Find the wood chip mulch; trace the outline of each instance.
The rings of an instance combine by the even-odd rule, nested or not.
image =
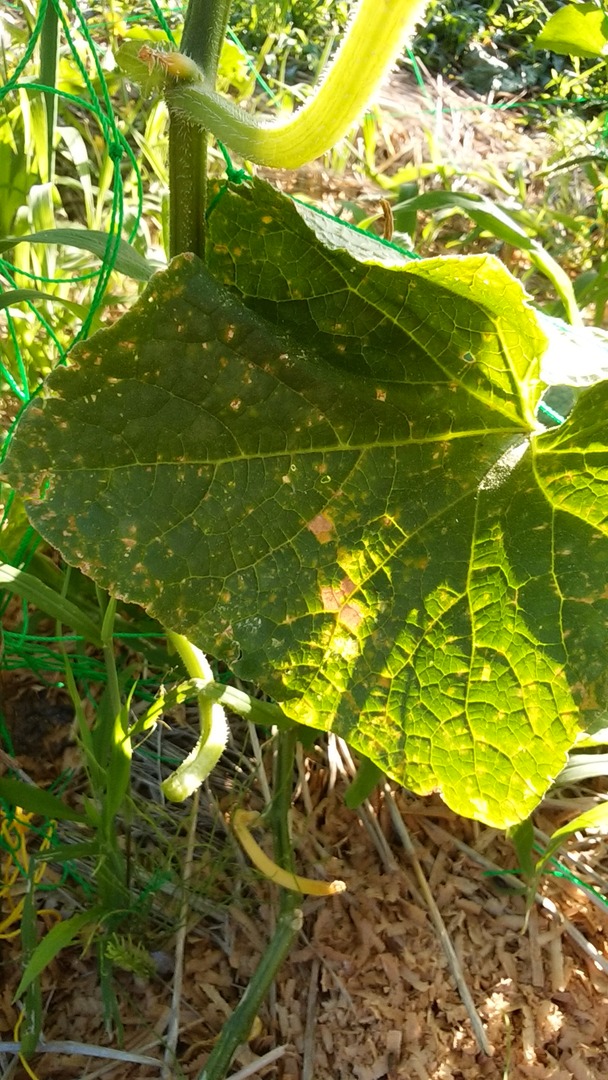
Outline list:
[[[536,906],[526,927],[524,898],[505,888],[503,880],[486,875],[467,848],[505,869],[515,866],[515,853],[499,832],[456,817],[436,799],[422,800],[402,791],[395,799],[455,952],[487,1039],[489,1053],[481,1053],[407,854],[395,832],[382,793],[363,817],[344,807],[342,781],[329,791],[327,767],[319,762],[310,769],[305,800],[300,796],[294,807],[294,843],[302,873],[345,879],[348,892],[328,899],[304,898],[304,928],[251,1037],[238,1053],[229,1075],[259,1076],[269,1080],[528,1080],[601,1080],[608,1075],[608,912],[569,881],[547,875],[542,890],[597,953],[595,960],[566,934],[560,920]],[[222,1026],[242,994],[271,931],[276,912],[276,889],[243,868],[242,886],[227,883],[233,898],[209,917],[191,904],[176,1064],[162,1074],[163,1042],[171,1012],[172,940],[154,955],[158,974],[148,977],[117,971],[116,980],[124,1032],[123,1049],[140,1056],[136,1064],[63,1053],[36,1054],[29,1065],[38,1080],[106,1077],[110,1080],[197,1077]],[[105,1034],[99,982],[92,953],[72,948],[61,954],[43,975],[44,1037],[110,1047],[119,1045]],[[18,942],[1,942],[0,1040],[10,1041],[19,1012],[11,1000],[20,973]],[[0,1054],[0,1074],[8,1080],[25,1080],[27,1073],[12,1054]],[[605,866],[605,844],[600,836],[585,857],[599,874]],[[549,831],[562,822],[558,803],[541,812],[541,826]]]

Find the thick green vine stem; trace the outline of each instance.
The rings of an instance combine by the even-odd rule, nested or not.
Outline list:
[[[167,100],[170,110],[183,116],[184,120],[210,131],[236,153],[248,160],[274,168],[296,168],[315,159],[335,145],[361,113],[388,69],[395,60],[426,7],[428,0],[360,0],[354,16],[327,75],[311,99],[288,120],[266,124],[247,115],[238,107],[219,94],[207,80],[169,90]]]
[[[228,734],[228,727],[223,707],[218,703],[214,703],[202,693],[198,695],[200,721],[200,736],[194,748],[181,764],[162,784],[162,792],[169,801],[182,802],[197,790],[218,762],[226,745]],[[213,682],[213,674],[204,653],[183,636],[170,631],[167,636],[180,655],[191,677],[202,681],[203,686]]]
[[[170,252],[172,257],[185,251],[192,251],[204,259],[205,247],[205,208],[207,204],[207,136],[202,125],[193,128],[183,116],[180,109],[175,110],[167,98],[170,118],[169,139],[170,208]],[[189,0],[181,43],[185,61],[188,58],[204,71],[211,87],[215,86],[218,59],[227,24],[231,0]],[[185,74],[174,67],[173,75],[178,78],[192,78],[187,64]]]

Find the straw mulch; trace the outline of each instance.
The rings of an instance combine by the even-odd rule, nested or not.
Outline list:
[[[357,813],[344,807],[345,772],[331,739],[329,759],[322,747],[301,762],[292,822],[298,865],[306,875],[344,878],[348,891],[328,899],[303,898],[303,929],[247,1044],[240,1049],[230,1075],[281,1080],[473,1080],[483,1077],[535,1080],[600,1080],[608,1074],[608,911],[563,877],[547,876],[526,926],[524,898],[511,888],[513,879],[489,876],[483,866],[515,867],[515,853],[499,832],[453,816],[436,797],[424,801],[405,792],[379,793]],[[276,913],[277,888],[252,873],[224,826],[225,812],[234,801],[227,773],[219,772],[219,789],[202,802],[186,909],[181,894],[168,888],[156,899],[149,921],[155,929],[147,945],[151,971],[138,974],[117,969],[115,978],[124,1032],[122,1044],[104,1031],[102,1000],[93,949],[69,948],[43,974],[44,1039],[59,1046],[30,1060],[36,1078],[132,1080],[198,1076],[216,1037],[245,989],[271,931]],[[9,1046],[20,1011],[11,1001],[20,973],[19,938],[1,942],[0,1039]],[[608,870],[605,840],[597,836],[574,846],[577,875],[594,886]],[[535,822],[548,833],[590,801],[550,799],[538,813]],[[184,914],[187,928],[178,1016],[171,995],[176,976],[175,932]],[[172,1018],[178,1023],[177,1063],[163,1069],[164,1045]],[[28,1074],[13,1053],[0,1054],[3,1079],[24,1080]],[[62,891],[45,895],[44,907],[71,913]],[[210,898],[205,885],[218,862],[223,866]],[[220,836],[209,849],[210,820],[214,813]],[[51,916],[39,916],[40,934],[52,924]],[[135,1055],[135,1060],[116,1060],[119,1050]]]

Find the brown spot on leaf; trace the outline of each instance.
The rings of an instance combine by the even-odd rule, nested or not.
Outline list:
[[[355,602],[346,603],[347,599],[356,588],[354,582],[346,576],[337,587],[325,586],[321,588],[321,597],[324,611],[336,613],[338,617],[338,622],[355,634],[363,618],[363,613]]]
[[[335,533],[335,527],[333,522],[330,518],[323,514],[317,514],[314,518],[307,522],[306,526],[313,534],[321,544],[329,543],[333,538]]]
[[[600,704],[597,699],[596,692],[596,687],[593,683],[590,687],[584,687],[579,700],[579,706],[582,711],[595,710],[599,708]]]
[[[348,598],[356,588],[355,584],[349,577],[345,577],[337,587],[333,586],[325,586],[321,588],[321,595],[324,611],[340,612],[343,609]]]
[[[355,633],[362,622],[363,616],[361,612],[356,604],[346,604],[340,611],[338,615],[339,622],[352,632]]]

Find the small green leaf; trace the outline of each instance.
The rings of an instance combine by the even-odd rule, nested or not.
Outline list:
[[[569,787],[579,784],[591,778],[608,777],[608,754],[583,754],[576,752],[570,754],[568,762],[556,780],[556,786]],[[577,742],[577,748],[581,743]]]
[[[420,209],[435,210],[450,208],[456,208],[462,210],[481,228],[503,242],[527,252],[533,264],[549,278],[563,303],[570,320],[578,323],[582,322],[577,306],[571,281],[560,266],[540,243],[536,237],[531,237],[512,215],[486,197],[475,194],[465,194],[448,191],[440,191],[426,193],[398,205],[397,209],[407,209],[413,212]]]
[[[485,229],[498,239],[523,250],[529,250],[534,247],[535,242],[511,215],[487,198],[476,194],[466,194],[448,191],[437,191],[422,194],[397,204],[394,211],[440,210],[452,207],[461,210],[473,219],[479,227]]]
[[[604,10],[593,3],[568,3],[552,15],[536,39],[535,44],[537,48],[543,48],[559,54],[582,57],[602,57],[608,55],[608,18]]]
[[[384,775],[381,769],[366,757],[362,756],[355,777],[344,793],[344,803],[350,809],[356,809],[369,797]]]
[[[25,236],[10,236],[0,239],[0,254],[22,243],[60,244],[88,251],[102,260],[108,259],[108,253],[115,250],[116,240],[107,233],[98,230],[70,228],[45,229]],[[156,270],[139,252],[124,240],[119,239],[114,264],[115,270],[135,280],[147,282]]]
[[[64,624],[70,626],[73,631],[80,634],[94,644],[101,645],[100,631],[96,624],[73,603],[35,576],[7,563],[0,563],[0,583],[8,590],[28,601],[36,604],[39,609]]]
[[[608,828],[608,802],[603,802],[576,817],[566,825],[557,830],[553,833],[543,854],[536,867],[537,874],[541,873],[547,863],[569,837],[580,831],[593,828],[605,830]]]
[[[26,965],[23,974],[13,998],[13,1002],[20,998],[31,984],[51,962],[60,951],[72,943],[82,929],[97,922],[103,916],[103,910],[98,907],[73,916],[54,925],[51,929],[42,939]]]
[[[71,808],[51,792],[23,782],[17,779],[2,777],[0,781],[0,799],[3,799],[12,806],[19,807],[28,813],[34,813],[50,819],[67,820],[83,823],[87,820],[84,815]]]
[[[531,817],[511,827],[508,831],[508,836],[515,848],[520,871],[529,883],[534,879],[535,865],[533,856],[534,848],[534,830]]]
[[[51,861],[56,864],[73,863],[77,860],[86,859],[98,859],[100,856],[100,843],[96,840],[91,840],[60,845],[42,853],[37,853],[37,860]]]

